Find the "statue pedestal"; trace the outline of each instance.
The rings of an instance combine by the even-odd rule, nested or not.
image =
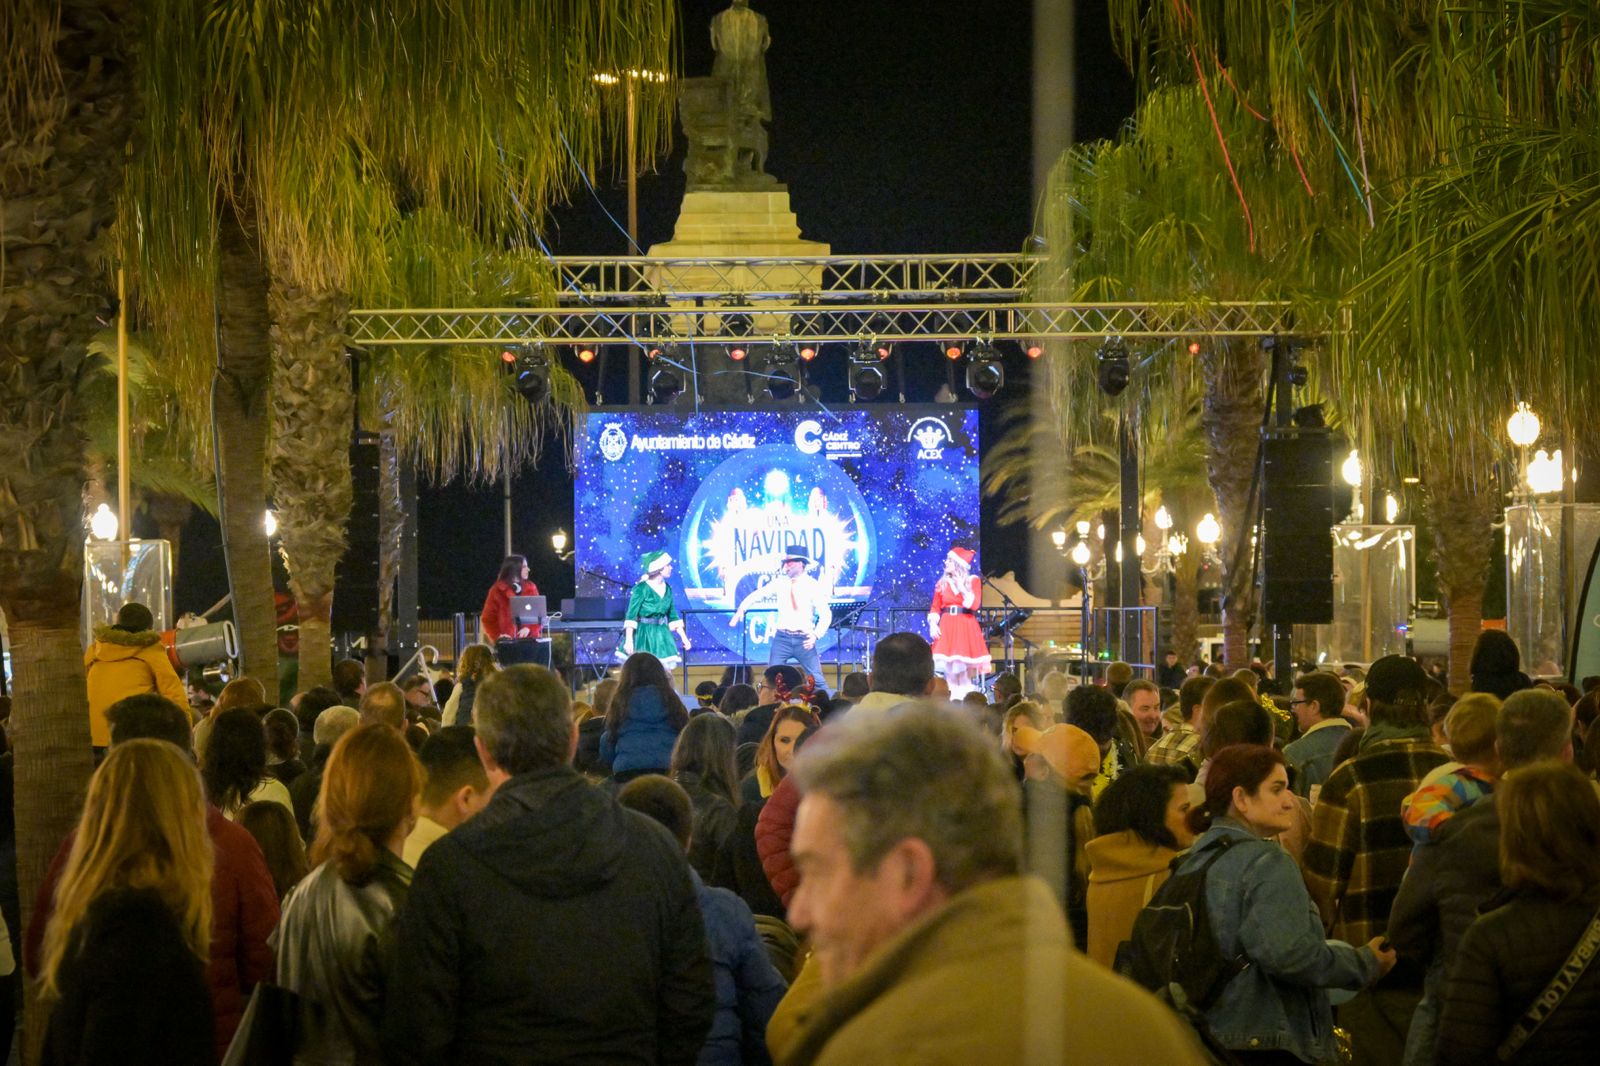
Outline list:
[[[752,308],[759,308],[762,293],[816,290],[822,285],[822,267],[814,264],[765,264],[757,269],[730,263],[702,264],[682,260],[727,259],[781,259],[795,257],[822,257],[832,254],[828,244],[802,239],[796,216],[790,208],[788,191],[782,185],[756,190],[703,190],[686,192],[672,240],[650,247],[646,257],[664,262],[647,266],[648,281],[657,291],[668,292],[747,294]],[[754,334],[788,333],[787,316],[752,313]],[[673,306],[693,306],[693,300],[671,300]]]

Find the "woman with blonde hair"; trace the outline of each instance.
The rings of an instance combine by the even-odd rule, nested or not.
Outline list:
[[[754,769],[744,780],[741,786],[741,797],[744,802],[754,803],[769,798],[788,772],[793,759],[797,740],[806,730],[818,727],[820,722],[814,710],[807,703],[795,702],[778,707],[757,749]]]
[[[442,711],[443,719],[447,724],[472,726],[473,722],[472,713],[476,690],[481,681],[496,672],[499,668],[493,649],[487,644],[476,643],[465,646],[457,664],[457,681]]]
[[[327,763],[318,800],[318,833],[309,857],[315,867],[290,894],[271,944],[277,954],[277,983],[299,995],[302,1004],[295,1062],[326,1064],[375,1063],[381,1061],[378,1038],[386,977],[381,946],[410,885],[412,870],[401,859],[405,839],[414,826],[422,779],[419,765],[401,733],[381,723],[371,723],[346,733],[333,748]]]
[[[43,1063],[210,1064],[216,1056],[211,1004],[205,973],[212,914],[212,847],[206,828],[206,801],[195,766],[172,744],[140,738],[114,746],[92,779],[71,850],[56,889],[53,914],[45,931],[40,976],[43,997],[51,1006],[42,1059]]]

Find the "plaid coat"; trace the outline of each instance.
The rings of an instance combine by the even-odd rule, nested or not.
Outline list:
[[[1303,860],[1306,885],[1333,937],[1359,946],[1384,932],[1393,902],[1409,863],[1412,844],[1402,817],[1403,804],[1431,769],[1448,761],[1448,756],[1427,739],[1402,737],[1373,743],[1355,757],[1336,767],[1325,782],[1313,811],[1312,836]]]

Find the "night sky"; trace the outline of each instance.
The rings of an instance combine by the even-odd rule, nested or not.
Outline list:
[[[1023,249],[1032,223],[1030,180],[1031,7],[1019,0],[980,4],[942,0],[913,5],[816,0],[808,5],[754,0],[753,7],[768,17],[773,43],[767,62],[774,112],[767,169],[787,186],[805,238],[827,242],[838,254],[1012,252]],[[499,488],[424,487],[420,502],[420,596],[423,618],[479,609],[501,557],[502,526]],[[562,451],[557,447],[513,481],[515,546],[529,557],[534,580],[551,600],[573,594],[573,572],[550,551],[549,536],[557,527],[573,531],[572,486]],[[1110,49],[1104,0],[1078,0],[1076,136],[1080,141],[1113,135],[1133,110],[1132,80]],[[177,579],[177,609],[203,610],[227,592],[216,523],[198,514],[187,529]],[[553,211],[547,239],[556,255],[614,255],[626,252],[626,238],[582,186],[571,204]],[[669,239],[683,191],[680,148],[640,180],[640,244],[647,246]],[[683,0],[684,74],[697,76],[710,73],[709,19],[727,0]],[[906,363],[908,401],[926,401],[945,380],[945,361],[933,345],[901,351]],[[1013,349],[1007,355],[1007,388],[980,408],[984,441],[993,441],[1005,405],[1026,401],[1026,360]],[[1025,559],[1023,535],[985,520],[982,551],[991,560]],[[625,225],[626,198],[620,175],[597,176],[599,201]],[[823,388],[843,389],[843,353],[823,352],[841,366],[822,373]],[[622,396],[620,366],[606,392]]]

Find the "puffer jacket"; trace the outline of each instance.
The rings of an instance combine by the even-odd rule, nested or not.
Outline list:
[[[294,1061],[299,1066],[357,1066],[384,1062],[378,1038],[387,984],[393,920],[410,886],[412,869],[389,851],[382,851],[372,873],[362,884],[349,884],[341,878],[334,862],[325,862],[300,882],[286,901],[282,920],[271,941],[277,955],[277,983],[300,996],[299,1035]]]
[[[1442,1008],[1439,1061],[1454,1066],[1488,1066],[1497,1062],[1496,1049],[1561,967],[1596,913],[1595,902],[1565,902],[1531,890],[1497,897],[1460,940]],[[1546,1066],[1576,1066],[1594,1061],[1593,1036],[1600,1028],[1600,965],[1591,965],[1557,1008],[1511,1061]]]
[[[1243,956],[1250,964],[1229,982],[1206,1014],[1206,1022],[1222,1046],[1241,1051],[1285,1050],[1308,1062],[1324,1062],[1336,1057],[1332,1013],[1326,989],[1361,990],[1377,978],[1381,963],[1371,950],[1324,938],[1323,924],[1292,857],[1278,843],[1258,838],[1237,820],[1221,818],[1197,840],[1175,871],[1181,874],[1210,859],[1212,846],[1227,842],[1227,851],[1210,866],[1205,885],[1208,914],[1224,957]]]
[[[112,626],[100,626],[95,629],[95,640],[85,653],[91,737],[94,747],[109,747],[110,730],[105,713],[111,706],[125,697],[147,693],[159,693],[192,715],[184,686],[172,665],[158,632],[152,631],[131,632]]]
[[[763,869],[769,882],[786,909],[801,879],[789,850],[802,793],[792,777],[785,777],[774,790],[762,808],[756,825],[755,838]]]

